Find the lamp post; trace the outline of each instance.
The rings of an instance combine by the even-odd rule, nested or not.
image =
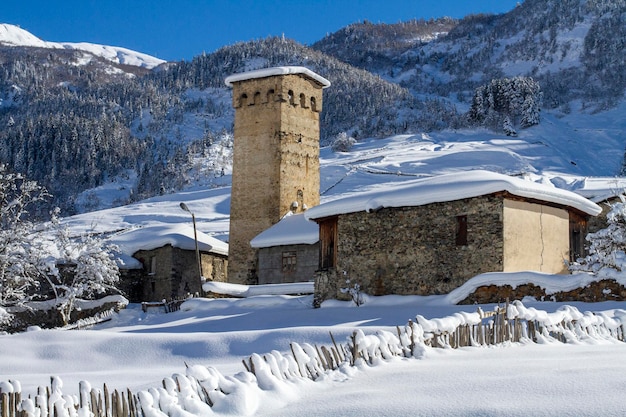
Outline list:
[[[191,214],[192,218],[194,234],[195,248],[196,255],[198,267],[198,271],[200,275],[200,280],[203,281],[203,274],[201,261],[198,244],[196,224],[195,220],[195,216],[193,212],[191,212],[187,205],[182,201],[179,206],[183,210]]]

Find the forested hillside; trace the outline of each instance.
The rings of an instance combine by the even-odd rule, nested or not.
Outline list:
[[[220,183],[219,177],[230,171],[233,111],[224,78],[237,72],[278,65],[305,65],[330,80],[333,86],[325,91],[321,127],[323,145],[344,132],[355,139],[477,126],[514,132],[540,121],[540,109],[562,113],[572,112],[573,103],[588,113],[608,108],[623,100],[626,83],[626,4],[624,0],[527,0],[510,12],[502,15],[471,15],[459,21],[447,18],[391,24],[355,23],[307,47],[288,39],[275,37],[226,46],[210,54],[202,54],[187,62],[166,63],[152,70],[116,64],[83,51],[0,45],[0,161],[46,186],[65,215],[181,189],[192,184],[210,187]],[[113,183],[120,189],[118,201],[104,203],[89,189]],[[506,92],[496,100],[497,92]]]
[[[396,46],[396,33],[405,30],[406,24],[386,25],[354,25],[327,37],[314,44],[313,48],[338,57],[346,56],[351,64],[377,73],[383,77],[411,90],[415,94],[430,94],[457,99],[468,104],[475,88],[498,78],[521,76],[533,77],[541,86],[544,97],[544,107],[568,109],[570,101],[581,100],[596,108],[610,107],[623,97],[626,86],[626,47],[626,2],[622,0],[526,0],[509,13],[498,15],[472,15],[454,23],[444,20],[430,22],[430,27],[450,28],[444,36],[439,35],[429,43],[416,43],[400,50]],[[376,56],[386,56],[385,65],[372,58]],[[362,42],[375,34],[376,42]]]

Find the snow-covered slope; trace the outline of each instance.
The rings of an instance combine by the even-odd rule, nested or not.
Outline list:
[[[0,45],[32,47],[59,49],[73,49],[91,53],[91,54],[101,57],[118,64],[136,66],[151,69],[165,62],[164,61],[149,55],[124,48],[87,43],[48,42],[40,39],[29,32],[17,26],[9,24],[0,24]]]

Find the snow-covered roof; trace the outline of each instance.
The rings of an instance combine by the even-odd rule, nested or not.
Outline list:
[[[131,255],[140,250],[152,250],[169,244],[177,248],[187,250],[195,250],[195,243],[193,227],[183,224],[163,224],[159,225],[154,225],[133,229],[120,233],[110,238],[111,243],[117,245],[123,254]],[[199,251],[224,255],[228,255],[228,244],[198,231],[197,234]]]
[[[298,214],[294,215],[287,215],[277,223],[268,229],[256,236],[250,243],[253,248],[262,248],[287,245],[306,244],[313,244],[319,241],[319,228],[316,222],[307,220],[303,214]]]
[[[305,75],[313,79],[322,85],[322,88],[326,88],[330,86],[330,81],[312,71],[305,67],[299,66],[282,66],[278,67],[275,67],[255,70],[231,75],[225,79],[225,84],[230,87],[232,87],[233,83],[246,80],[270,77],[271,76],[293,74],[300,74]]]
[[[308,219],[317,219],[342,214],[364,211],[371,211],[387,207],[402,207],[419,206],[432,203],[452,201],[505,191],[517,196],[534,199],[574,208],[591,215],[597,215],[602,211],[598,205],[575,193],[544,184],[483,170],[474,170],[454,173],[395,184],[384,190],[359,194],[325,203],[307,210],[304,215]]]

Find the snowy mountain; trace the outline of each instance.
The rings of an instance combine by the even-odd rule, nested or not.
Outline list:
[[[444,20],[429,22],[432,31],[440,34],[428,42],[396,42],[397,33],[405,32],[407,24],[386,25],[354,25],[329,36],[314,44],[313,48],[344,59],[351,64],[374,72],[411,90],[417,94],[434,94],[445,97],[454,97],[467,102],[475,88],[495,78],[521,76],[531,76],[540,83],[545,96],[544,108],[567,107],[572,100],[581,99],[600,107],[613,105],[622,98],[626,87],[623,70],[626,59],[623,46],[626,39],[626,5],[623,0],[590,1],[576,0],[526,0],[508,13],[497,15],[471,15],[457,22]],[[362,41],[372,38],[376,41]]]
[[[469,135],[486,144],[494,134],[512,145],[490,155],[516,154],[519,150],[502,131],[504,114],[480,124],[468,117],[475,90],[507,77],[526,77],[539,85],[543,99],[539,125],[526,129],[514,125],[518,138],[540,154],[548,150],[561,176],[618,175],[622,170],[625,130],[615,109],[623,108],[626,83],[624,75],[626,31],[623,21],[626,10],[624,0],[527,0],[509,13],[498,15],[473,15],[460,20],[446,18],[389,25],[366,22],[351,25],[308,47],[288,39],[270,38],[226,46],[210,54],[201,54],[188,62],[166,63],[153,68],[119,64],[119,48],[92,46],[83,48],[115,53],[113,61],[77,48],[46,42],[13,25],[0,25],[0,123],[1,161],[45,185],[66,214],[119,205],[196,186],[219,187],[227,181],[231,166],[233,112],[224,78],[238,72],[279,65],[304,65],[330,80],[333,86],[325,91],[321,127],[322,145],[330,144],[342,131],[362,143],[372,138],[446,137],[446,144],[463,143]],[[516,171],[537,172],[529,152]],[[499,166],[502,160],[485,160],[484,165]],[[550,164],[541,164],[544,172]]]
[[[128,65],[152,69],[165,62],[159,59],[146,54],[119,47],[101,45],[89,43],[61,43],[44,41],[33,35],[29,32],[17,26],[8,24],[0,24],[0,45],[30,47],[56,49],[66,49],[86,52],[92,55],[104,58],[114,63],[124,65]],[[89,59],[88,55],[85,55],[85,60]]]

